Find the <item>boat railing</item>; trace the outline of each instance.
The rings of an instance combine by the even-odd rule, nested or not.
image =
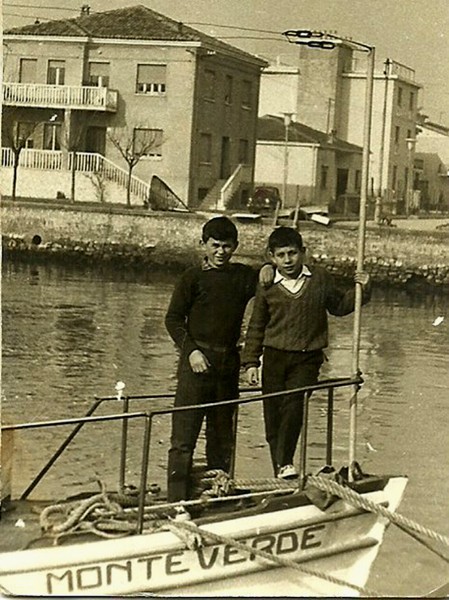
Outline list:
[[[140,419],[144,420],[144,426],[140,472],[137,529],[142,532],[144,520],[145,498],[148,480],[153,419],[157,416],[198,409],[197,405],[189,406],[153,409],[149,411],[129,412],[130,401],[139,400],[153,400],[173,398],[174,394],[151,394],[147,395],[130,395],[97,397],[85,416],[45,421],[41,421],[1,426],[2,432],[71,425],[75,425],[74,428],[21,495],[21,499],[26,499],[79,432],[85,424],[114,421],[122,421],[119,479],[119,490],[123,491],[126,484],[125,477],[128,446],[128,425],[131,420]],[[327,390],[326,458],[326,465],[332,465],[333,429],[334,395],[335,388],[354,386],[358,388],[363,381],[361,377],[345,377],[323,380],[316,384],[269,394],[259,394],[260,388],[244,388],[239,391],[244,395],[236,399],[225,400],[200,405],[204,409],[220,406],[235,405],[239,406],[266,400],[274,400],[282,396],[304,393],[303,409],[303,426],[301,436],[300,462],[298,488],[302,490],[306,478],[307,456],[307,442],[309,422],[308,416],[309,402],[314,391]],[[121,413],[102,415],[93,414],[102,403],[120,399],[123,403],[123,409]],[[238,411],[236,410],[234,433],[234,450],[237,445],[237,429]],[[235,460],[233,460],[230,476],[234,475]]]

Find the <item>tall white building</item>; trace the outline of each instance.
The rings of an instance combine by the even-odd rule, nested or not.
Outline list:
[[[262,74],[259,115],[267,114],[266,106],[270,108],[270,114],[280,115],[288,110],[295,113],[294,119],[298,122],[359,146],[363,145],[363,138],[367,61],[363,54],[356,52],[349,45],[343,44],[332,50],[319,50],[303,46],[299,47],[299,58],[296,67],[274,64]],[[415,74],[413,70],[387,58],[381,70],[376,70],[373,82],[373,104],[369,182],[370,210],[374,211],[375,196],[383,196],[385,210],[400,214],[406,212],[406,200],[413,184],[413,164],[415,148],[419,85],[415,81]],[[337,199],[349,192],[349,172],[340,166],[335,174],[335,195]],[[292,98],[296,95],[296,103]]]

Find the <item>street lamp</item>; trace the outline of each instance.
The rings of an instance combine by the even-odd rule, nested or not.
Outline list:
[[[365,242],[367,200],[368,196],[371,131],[375,53],[375,47],[370,45],[319,31],[300,29],[284,31],[284,34],[289,42],[323,50],[333,50],[336,46],[347,45],[355,50],[367,53],[367,70],[365,94],[365,99],[361,187],[361,193],[359,213],[359,227],[357,261],[357,272],[363,271]],[[362,284],[355,283],[355,290],[354,330],[353,335],[352,358],[352,367],[354,376],[358,377],[360,373],[359,366],[359,357],[361,329]],[[350,404],[349,476],[351,481],[353,476],[353,467],[355,460],[356,434],[356,418],[358,386],[355,384]]]
[[[284,143],[284,157],[283,180],[283,192],[281,200],[281,204],[282,208],[285,208],[285,203],[287,198],[288,178],[288,152],[289,132],[289,128],[291,124],[294,113],[288,112],[283,113],[284,121],[285,132]]]
[[[413,171],[414,159],[413,161],[414,154],[414,150],[416,142],[416,138],[406,138],[408,154],[408,158],[407,162],[408,166],[408,172],[406,184],[405,211],[407,218],[410,214],[410,210],[412,206],[413,182]]]

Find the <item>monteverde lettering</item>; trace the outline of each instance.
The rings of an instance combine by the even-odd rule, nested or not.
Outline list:
[[[74,592],[107,590],[112,586],[117,589],[132,582],[144,586],[146,582],[152,583],[159,589],[176,584],[178,579],[194,581],[197,573],[203,571],[217,571],[217,578],[220,571],[235,568],[237,573],[253,570],[252,562],[257,560],[257,555],[237,548],[231,543],[200,547],[193,551],[180,549],[168,552],[115,561],[104,562],[83,566],[52,570],[46,573],[46,590],[48,594],[61,594]],[[322,546],[324,542],[324,532],[327,524],[318,524],[304,528],[257,536],[242,541],[251,549],[266,552],[279,557],[293,558],[302,552]]]

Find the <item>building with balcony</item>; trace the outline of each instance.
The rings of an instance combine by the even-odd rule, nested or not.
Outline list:
[[[85,9],[79,17],[35,24],[4,32],[3,139],[3,166],[11,166],[13,145],[20,139],[24,147],[19,162],[25,170],[37,165],[41,178],[46,171],[49,197],[54,197],[52,170],[73,168],[85,172],[99,170],[126,185],[128,164],[124,156],[138,155],[139,159],[132,171],[132,203],[141,203],[148,199],[153,175],[191,208],[207,201],[223,206],[246,196],[253,181],[260,74],[267,62],[142,6],[136,6],[90,15]]]
[[[260,112],[270,105],[271,114],[282,115],[286,109],[294,113],[297,121],[324,133],[358,146],[363,144],[366,75],[367,62],[365,56],[344,43],[331,50],[319,50],[300,45],[298,63],[293,67],[274,62],[262,75],[261,86]],[[373,104],[369,176],[369,195],[371,202],[368,208],[373,214],[375,197],[381,195],[387,212],[405,212],[407,192],[411,184],[416,133],[418,92],[420,87],[415,81],[415,75],[412,69],[387,58],[381,71],[375,71],[373,83]],[[339,173],[335,173],[335,195],[337,199],[350,193],[351,181],[349,172],[344,168],[340,168]],[[286,91],[282,94],[278,94],[279,85]]]

